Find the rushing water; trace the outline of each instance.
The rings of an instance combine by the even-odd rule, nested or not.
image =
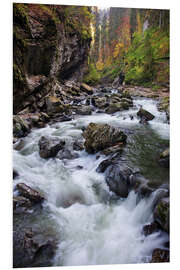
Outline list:
[[[87,126],[90,122],[105,123],[120,127],[128,132],[128,142],[124,152],[124,157],[130,165],[139,168],[150,179],[161,184],[168,182],[168,171],[160,167],[154,158],[167,146],[169,137],[169,126],[166,122],[166,117],[164,113],[160,113],[156,107],[156,101],[142,98],[134,100],[134,108],[128,111],[122,112],[118,112],[113,115],[98,113],[94,113],[89,116],[76,116],[74,120],[67,122],[57,123],[41,129],[34,129],[24,140],[24,146],[20,151],[14,150],[14,168],[19,172],[19,177],[14,180],[14,193],[16,194],[15,184],[22,182],[42,192],[47,200],[44,204],[44,210],[47,216],[46,221],[58,235],[59,243],[58,249],[54,258],[54,265],[84,265],[105,264],[138,263],[146,262],[150,261],[153,249],[162,246],[167,239],[167,235],[159,231],[146,237],[142,233],[143,226],[153,220],[152,209],[155,193],[152,194],[149,198],[138,200],[135,192],[131,191],[127,199],[121,199],[114,201],[108,200],[112,195],[108,188],[104,179],[104,174],[97,173],[96,169],[99,164],[106,157],[102,156],[97,159],[95,155],[90,155],[83,151],[77,151],[79,156],[72,160],[60,160],[56,158],[51,158],[47,160],[40,158],[38,151],[38,141],[42,135],[57,136],[66,140],[67,144],[71,147],[74,140],[80,138],[82,133],[82,127]],[[143,107],[155,115],[155,119],[146,126],[140,125],[136,115],[139,105],[143,105]],[[34,222],[42,225],[42,219],[37,217]]]

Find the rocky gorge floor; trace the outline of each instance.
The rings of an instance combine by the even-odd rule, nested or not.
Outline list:
[[[169,262],[169,135],[169,100],[167,90],[158,91],[154,97],[154,91],[137,87],[120,86],[118,89],[111,86],[101,86],[93,88],[85,84],[79,84],[72,81],[66,81],[61,87],[54,82],[54,89],[49,94],[42,97],[36,107],[27,107],[13,117],[13,133],[14,163],[13,177],[14,189],[13,205],[14,209],[14,267],[28,267],[37,266],[95,264],[153,262]],[[127,254],[122,253],[124,246],[132,242]],[[95,254],[103,243],[103,248],[97,259]],[[131,255],[135,245],[138,251]],[[117,248],[121,251],[122,255],[116,254]],[[99,242],[95,240],[99,234]],[[116,237],[123,239],[122,243]]]

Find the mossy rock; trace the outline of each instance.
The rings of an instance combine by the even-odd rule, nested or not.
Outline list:
[[[89,153],[95,153],[99,151],[103,150],[107,148],[115,145],[119,143],[125,143],[126,141],[127,136],[118,128],[115,128],[106,124],[102,124],[90,123],[86,129],[83,134],[83,136],[85,139],[85,144],[84,142],[85,150]]]
[[[154,212],[154,218],[156,222],[160,225],[162,229],[168,233],[169,233],[169,198],[164,198],[160,200],[156,206]]]

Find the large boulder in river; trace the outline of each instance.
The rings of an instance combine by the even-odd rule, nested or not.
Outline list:
[[[109,166],[108,167],[105,172],[105,178],[106,182],[109,187],[109,189],[115,193],[117,195],[121,197],[125,197],[125,199],[128,195],[130,183],[129,178],[132,173],[129,169],[125,170],[122,170],[120,165],[118,164],[113,164]]]
[[[54,138],[52,137],[42,136],[39,141],[38,146],[39,144],[39,153],[41,157],[47,159],[45,158],[55,157],[60,150],[63,149],[64,145],[65,145],[65,141],[62,140],[54,137]]]
[[[137,117],[138,116],[142,119],[146,121],[148,121],[153,120],[155,116],[149,112],[145,110],[142,108],[141,107],[137,113]]]
[[[83,133],[83,137],[85,138],[85,142],[84,147],[85,145],[85,150],[89,153],[95,153],[108,147],[113,146],[119,143],[125,143],[126,141],[127,136],[118,128],[113,127],[108,125],[109,124],[102,124],[90,123]]]
[[[125,165],[124,164],[120,164],[116,157],[111,157],[111,158],[104,160],[100,163],[96,170],[99,173],[104,173],[105,171],[105,178],[106,182],[109,187],[110,191],[112,191],[117,195],[121,197],[127,197],[130,187],[132,187],[134,183],[133,182],[133,173],[131,169]]]

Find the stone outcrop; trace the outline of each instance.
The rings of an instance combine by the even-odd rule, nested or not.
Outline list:
[[[46,106],[45,101],[45,96],[56,96],[57,93],[61,94],[65,89],[72,89],[78,91],[74,87],[65,85],[64,81],[69,79],[74,80],[81,80],[82,76],[87,64],[87,57],[89,50],[91,40],[89,27],[90,19],[88,16],[88,6],[86,13],[81,7],[77,7],[82,18],[71,15],[72,19],[71,23],[68,23],[68,14],[73,11],[67,6],[57,6],[54,10],[51,5],[37,4],[14,4],[13,7],[13,110],[15,114],[24,109],[27,108],[32,112],[39,110],[43,110]],[[88,86],[82,85],[83,89],[89,93],[93,91]]]

